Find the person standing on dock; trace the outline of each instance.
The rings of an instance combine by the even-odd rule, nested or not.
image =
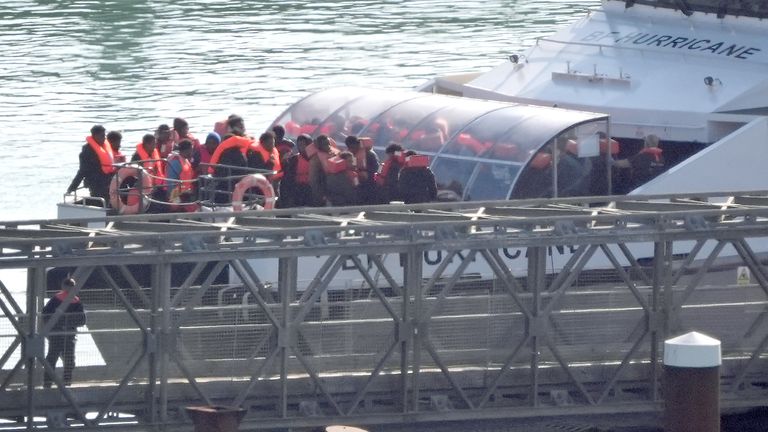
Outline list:
[[[114,154],[110,144],[106,137],[106,129],[101,125],[96,125],[91,128],[91,135],[86,138],[86,143],[82,148],[79,158],[79,169],[75,177],[68,188],[66,193],[73,193],[79,186],[84,179],[85,185],[89,190],[91,197],[104,199],[105,206],[109,206],[109,184],[115,169],[114,164]]]
[[[46,357],[46,361],[54,371],[59,358],[63,358],[64,371],[63,378],[65,387],[72,383],[72,376],[75,365],[75,348],[77,328],[85,325],[86,319],[83,305],[78,296],[72,296],[71,300],[50,330],[48,337],[48,351]],[[61,284],[61,288],[45,305],[42,310],[43,321],[47,324],[56,312],[70,295],[70,290],[74,289],[76,284],[73,278],[65,278]],[[46,372],[44,379],[44,388],[50,388],[54,378]]]

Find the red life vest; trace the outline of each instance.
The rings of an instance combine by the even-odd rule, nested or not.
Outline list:
[[[258,144],[251,145],[251,150],[259,153],[263,161],[268,162],[271,160],[273,164],[272,170],[277,173],[269,177],[273,181],[279,180],[283,176],[282,169],[279,152],[276,147],[273,147],[271,151],[266,150],[262,145]]]
[[[211,157],[210,164],[218,164],[219,161],[223,152],[232,148],[238,148],[245,157],[248,149],[251,146],[252,142],[249,138],[235,135],[223,141],[216,149]],[[214,174],[214,168],[209,166],[209,173]]]
[[[645,148],[640,151],[639,154],[647,154],[653,157],[655,162],[659,163],[661,161],[662,149],[657,147],[651,147],[649,148]]]
[[[189,160],[183,157],[177,153],[173,153],[175,154],[170,155],[168,159],[169,163],[174,160],[179,160],[182,168],[179,179],[182,181],[178,184],[179,192],[181,193],[193,190],[193,182],[191,181],[195,179],[195,174],[191,164]]]
[[[143,143],[138,143],[136,146],[136,151],[141,161],[148,161],[141,164],[151,175],[157,177],[153,179],[153,185],[159,185],[164,182],[165,174],[162,162],[159,161],[160,157],[157,147],[155,147],[151,155],[148,154],[144,147]]]
[[[310,165],[309,160],[300,154],[297,157],[296,177],[295,179],[297,184],[309,184],[309,173]]]
[[[64,301],[69,294],[68,291],[60,290],[55,295],[56,299],[57,299],[62,302]],[[71,301],[70,304],[75,304],[80,302],[80,298],[78,296],[74,296]]]
[[[114,160],[114,153],[108,140],[105,140],[103,146],[99,145],[92,136],[87,136],[86,140],[90,147],[96,154],[99,159],[102,173],[107,174],[111,174],[115,171],[115,167],[113,166]]]
[[[335,149],[331,148],[330,152],[327,153],[322,151],[316,151],[315,155],[320,161],[324,171],[327,174],[332,174],[333,170],[330,166],[328,160],[333,157],[337,155],[338,152]]]
[[[383,162],[382,167],[380,173],[377,173],[375,179],[376,183],[380,186],[384,186],[386,182],[386,178],[391,167],[395,163],[402,165],[403,161],[402,152],[395,152],[395,156],[387,159]]]

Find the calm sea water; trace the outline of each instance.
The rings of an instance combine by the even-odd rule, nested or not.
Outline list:
[[[534,39],[582,16],[588,8],[599,6],[599,0],[521,0],[457,1],[435,0],[340,1],[152,0],[5,0],[0,7],[0,146],[3,156],[3,191],[0,195],[0,220],[55,218],[57,205],[78,167],[78,154],[90,127],[97,122],[124,133],[124,153],[130,154],[142,135],[177,116],[188,118],[193,133],[204,136],[215,121],[233,112],[242,115],[253,134],[262,131],[289,105],[311,92],[334,86],[349,85],[377,88],[411,88],[434,76],[485,70],[505,60],[506,56],[532,45]]]

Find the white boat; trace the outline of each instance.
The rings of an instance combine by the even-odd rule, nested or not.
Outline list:
[[[324,133],[340,139],[350,133],[372,137],[378,153],[393,141],[428,155],[440,189],[452,192],[455,199],[472,200],[609,195],[616,192],[618,167],[610,170],[615,161],[639,153],[645,136],[658,135],[666,164],[660,175],[627,191],[633,194],[707,193],[768,190],[768,154],[767,59],[768,1],[752,2],[755,6],[716,8],[713,1],[604,1],[601,8],[553,36],[541,39],[528,52],[510,55],[507,62],[485,73],[437,78],[421,87],[422,92],[388,91],[352,88],[331,89],[312,94],[292,105],[272,123],[284,125],[289,139],[306,132],[314,136]],[[652,244],[630,244],[634,257],[624,257],[616,250],[621,265],[652,256]],[[581,172],[577,180],[566,178],[560,162],[565,154],[578,162]],[[525,259],[519,259],[520,251],[505,253],[510,270],[523,276],[527,271]],[[277,282],[277,272],[274,263],[252,263],[264,281]],[[557,272],[572,256],[571,250],[554,251],[549,272]],[[337,277],[334,288],[343,289],[361,283],[353,270],[349,278]],[[312,280],[319,265],[307,257],[300,279]],[[482,278],[491,274],[487,266],[472,264],[467,271]],[[610,268],[608,257],[600,256],[588,264],[587,268]],[[685,257],[695,245],[691,242],[675,244],[675,253]],[[424,256],[427,267],[439,265],[439,258]],[[728,245],[720,255],[729,258],[737,253]],[[702,258],[715,246],[710,243],[697,252]],[[69,216],[67,203],[61,208],[60,217]],[[602,134],[615,137],[619,144],[610,143]],[[757,252],[767,250],[761,245],[754,245]],[[450,93],[451,97],[428,93]]]
[[[766,144],[768,140],[768,20],[767,1],[729,2],[709,0],[604,0],[601,8],[589,12],[584,18],[548,37],[542,38],[527,52],[510,53],[507,61],[487,72],[436,78],[422,86],[420,90],[476,98],[489,99],[607,113],[611,116],[611,133],[621,144],[620,158],[638,152],[645,136],[653,134],[660,138],[668,170],[652,181],[635,188],[631,193],[690,193],[765,189],[768,184]]]

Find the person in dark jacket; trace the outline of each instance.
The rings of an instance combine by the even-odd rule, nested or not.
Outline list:
[[[375,181],[375,177],[379,170],[379,162],[378,157],[372,149],[364,147],[360,139],[354,135],[350,135],[345,138],[345,144],[348,150],[355,156],[359,181],[358,191],[361,204],[379,204],[384,202]]]
[[[398,188],[398,179],[404,157],[401,155],[404,151],[403,147],[398,144],[394,143],[387,146],[385,150],[387,158],[382,165],[381,170],[376,179],[377,184],[381,190],[382,197],[384,203],[401,200]]]
[[[306,134],[302,134],[297,139],[298,154],[292,154],[285,159],[283,165],[284,176],[280,184],[280,197],[277,203],[279,208],[305,207],[313,204],[311,187],[309,183],[309,158],[306,152],[306,147],[312,143],[312,138]]]
[[[285,138],[285,128],[281,125],[276,125],[271,129],[275,136],[275,146],[278,150],[281,161],[292,155],[296,146],[292,140]]]
[[[75,365],[75,348],[77,328],[86,324],[86,317],[83,305],[78,297],[74,296],[63,312],[52,326],[48,336],[48,351],[46,357],[46,361],[54,371],[59,358],[63,358],[64,371],[63,378],[65,387],[72,383],[72,376]],[[70,290],[74,289],[76,282],[71,278],[67,278],[62,281],[61,288],[45,305],[42,310],[43,319],[46,326],[69,295]],[[54,378],[46,372],[44,379],[44,388],[50,388]]]
[[[344,170],[339,172],[327,175],[326,181],[328,193],[327,197],[332,206],[347,206],[360,204],[360,198],[358,186],[359,184],[355,158],[351,152],[346,151],[339,153],[338,157],[347,162]]]
[[[79,168],[77,174],[67,189],[67,193],[72,193],[77,189],[84,180],[85,185],[89,190],[91,196],[97,198],[103,198],[108,207],[109,201],[109,184],[113,174],[114,169],[111,165],[111,162],[108,166],[106,158],[114,158],[111,147],[106,139],[106,129],[101,125],[96,125],[91,128],[91,135],[87,139],[88,142],[83,146],[79,155]],[[101,158],[97,151],[102,152]]]
[[[417,155],[416,151],[410,150],[405,152],[405,162],[399,173],[398,184],[399,193],[403,200],[406,204],[430,202],[437,200],[437,189],[435,177],[431,170],[428,166],[410,166],[410,158]]]

